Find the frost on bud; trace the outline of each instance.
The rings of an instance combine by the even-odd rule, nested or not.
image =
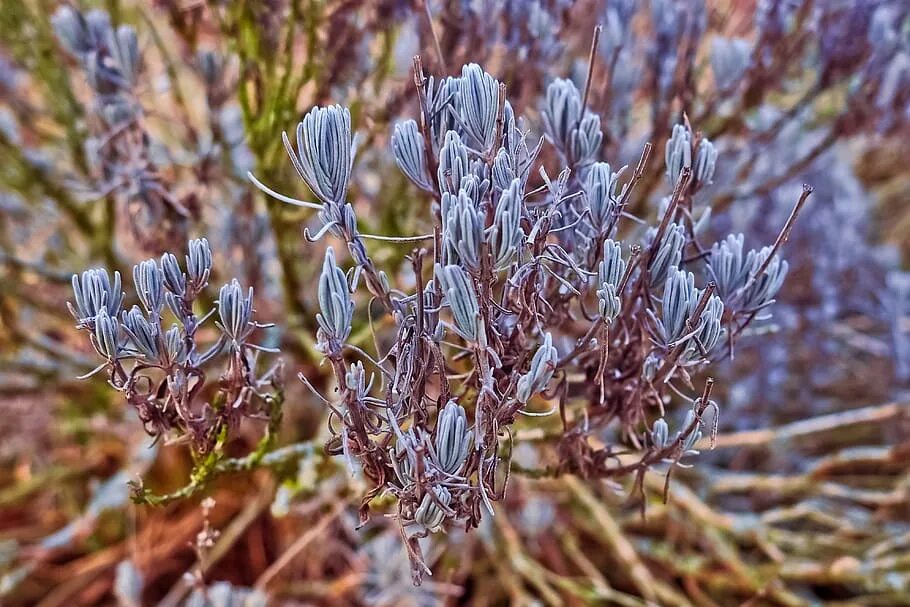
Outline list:
[[[680,359],[684,362],[701,362],[708,358],[719,342],[724,333],[722,322],[724,307],[720,298],[713,294],[704,309],[698,322],[697,328],[693,337],[689,342]]]
[[[506,189],[516,177],[513,167],[512,158],[508,151],[504,148],[500,148],[494,160],[492,174],[492,178],[494,187],[498,192]]]
[[[93,343],[98,353],[103,357],[111,361],[117,359],[121,351],[120,325],[116,318],[108,314],[107,309],[101,308],[95,318],[93,338]]]
[[[296,131],[297,151],[295,152],[286,135],[282,136],[287,151],[297,172],[317,197],[325,203],[344,205],[351,174],[353,156],[352,152],[353,142],[350,111],[339,105],[326,107],[313,107],[299,124]]]
[[[621,280],[626,268],[626,263],[622,258],[621,245],[608,238],[604,243],[603,260],[599,263],[598,274],[598,283],[599,287],[596,292],[599,300],[599,311],[605,323],[610,324],[619,314],[621,306],[618,290]]]
[[[458,124],[458,115],[455,108],[460,96],[460,78],[456,77],[441,78],[437,81],[433,76],[429,76],[424,82],[424,91],[429,112],[429,123],[434,151],[438,153],[448,132],[460,128]]]
[[[133,278],[138,298],[147,312],[154,317],[159,315],[164,303],[164,274],[154,259],[148,259],[133,267]]]
[[[464,269],[456,265],[437,265],[435,269],[435,276],[443,291],[445,298],[452,312],[456,330],[460,336],[469,342],[478,343],[485,339],[485,335],[480,331],[481,326],[477,296],[470,277]]]
[[[496,123],[499,106],[499,83],[478,65],[472,63],[462,67],[462,77],[458,80],[460,96],[460,113],[465,131],[478,151],[485,152],[493,145],[496,134]]]
[[[717,285],[717,291],[726,306],[735,313],[751,313],[762,309],[773,303],[774,298],[782,286],[788,270],[788,263],[776,256],[762,269],[763,264],[772,251],[768,246],[759,251],[751,250],[744,254],[743,234],[728,235],[723,241],[713,245],[708,263],[708,272]]]
[[[695,424],[694,429],[683,437],[681,450],[682,456],[691,455],[697,455],[700,453],[694,447],[702,437],[701,426],[701,422],[696,423],[696,414],[694,410],[689,410],[684,421],[682,426],[683,430],[677,434],[677,438],[691,426]]]
[[[160,266],[163,273],[165,286],[172,293],[177,296],[181,297],[185,294],[186,286],[186,277],[180,268],[179,263],[175,255],[169,252],[165,252],[160,259]]]
[[[547,332],[544,336],[544,341],[533,356],[529,371],[518,379],[516,390],[516,400],[521,403],[527,403],[532,397],[545,389],[555,371],[558,359],[558,352],[552,344],[552,336]]]
[[[437,420],[435,442],[435,449],[437,458],[442,470],[448,474],[454,475],[459,472],[469,453],[472,435],[468,428],[468,422],[464,408],[457,404],[454,400],[450,400],[440,412]]]
[[[599,312],[602,319],[608,326],[618,317],[621,310],[621,301],[617,293],[614,285],[607,283],[602,283],[601,288],[596,291],[598,298]]]
[[[744,238],[742,234],[730,234],[724,240],[713,245],[708,263],[708,270],[717,286],[717,292],[724,300],[729,302],[737,291],[743,287],[748,279],[751,268],[751,261],[744,257]]]
[[[676,124],[673,128],[671,136],[666,145],[665,155],[666,175],[671,187],[676,185],[684,168],[691,167],[692,161],[692,139],[690,131],[683,124]]]
[[[55,13],[51,19],[57,37],[68,52],[75,56],[80,57],[99,48],[110,29],[110,20],[107,14],[99,10],[91,11],[86,16],[70,6],[62,6]]]
[[[441,530],[447,516],[446,510],[451,502],[451,494],[445,487],[437,485],[424,495],[419,506],[414,514],[414,522],[427,531],[431,533],[435,533]]]
[[[700,140],[696,153],[695,164],[693,170],[693,177],[696,189],[712,183],[718,153],[713,144],[706,138]]]
[[[548,86],[542,116],[545,130],[548,137],[563,154],[571,168],[585,167],[593,162],[599,151],[602,139],[599,116],[587,111],[582,115],[582,98],[574,83],[566,79],[556,79]]]
[[[652,446],[659,450],[664,448],[668,445],[669,429],[667,422],[662,418],[660,418],[654,422],[651,433]]]
[[[448,131],[445,136],[444,142],[439,154],[438,179],[440,191],[444,193],[456,194],[460,191],[462,179],[469,174],[470,167],[467,149],[456,131]]]
[[[196,239],[188,241],[188,254],[186,258],[187,275],[196,292],[200,291],[207,285],[212,265],[212,251],[206,238]]]
[[[138,42],[135,30],[127,25],[121,25],[115,31],[110,29],[108,37],[108,48],[118,72],[123,85],[130,88],[136,85],[141,59]]]
[[[471,165],[471,172],[464,176],[461,180],[459,193],[464,193],[472,200],[475,206],[479,208],[482,202],[485,198],[490,186],[489,179],[485,177],[486,169],[486,165],[476,159]]]
[[[679,224],[671,224],[666,231],[649,266],[649,277],[651,285],[660,285],[665,281],[671,268],[678,267],[682,259],[683,250],[686,242],[685,228]]]
[[[686,323],[697,307],[699,294],[694,284],[694,277],[692,273],[672,268],[667,277],[663,295],[661,323],[665,345],[672,345],[686,333]]]
[[[642,365],[642,377],[649,382],[653,380],[661,364],[660,358],[653,353],[650,353],[645,359]]]
[[[353,207],[350,203],[339,204],[331,203],[326,203],[318,213],[319,218],[322,222],[324,226],[330,226],[330,232],[337,237],[344,240],[348,240],[358,233],[357,222]],[[358,264],[363,265],[363,260],[358,258]],[[352,250],[352,256],[357,254]]]
[[[390,460],[397,479],[401,487],[407,487],[415,482],[414,475],[416,467],[416,449],[421,446],[421,442],[415,434],[413,428],[400,435],[393,448],[389,449]]]
[[[751,278],[743,289],[742,296],[743,308],[750,311],[764,308],[774,301],[775,296],[782,286],[788,270],[788,263],[775,255],[759,274],[759,271],[771,253],[771,247],[764,247],[755,254],[750,274]]]
[[[81,275],[72,275],[72,287],[74,292],[75,306],[70,305],[70,310],[78,322],[91,321],[103,310],[110,316],[114,317],[119,313],[124,294],[121,288],[121,280],[119,272],[113,272],[113,285],[106,269],[100,268],[83,271]]]
[[[350,333],[354,306],[345,274],[336,264],[333,248],[328,247],[326,253],[318,287],[318,297],[320,312],[317,316],[317,321],[325,338],[334,343],[334,347],[345,341]]]
[[[598,281],[601,285],[605,283],[615,286],[618,286],[626,270],[626,263],[622,256],[621,244],[610,239],[604,240],[603,251],[603,258],[599,265],[598,272]]]
[[[358,361],[349,366],[345,374],[345,387],[350,391],[355,394],[355,398],[359,400],[365,396],[367,390],[365,382],[365,371],[362,362]]]
[[[188,353],[185,337],[179,326],[173,324],[165,334],[164,340],[166,349],[168,363],[181,365],[185,363],[187,359]]]
[[[247,296],[244,297],[242,288],[237,280],[233,279],[230,283],[221,287],[217,303],[217,307],[220,320],[220,327],[222,331],[231,341],[234,347],[241,345],[255,328],[252,322],[252,308],[253,288],[249,288]]]
[[[395,125],[391,143],[393,153],[397,165],[404,174],[416,185],[425,191],[433,191],[433,186],[428,171],[425,155],[424,140],[419,131],[416,121],[410,119]]]
[[[495,270],[504,270],[517,255],[524,237],[521,227],[522,203],[521,181],[516,177],[502,193],[498,202],[495,212],[493,225],[488,229],[487,238],[493,258],[493,265]]]
[[[443,243],[447,254],[447,262],[452,263],[459,261],[470,270],[475,271],[480,268],[480,252],[483,236],[483,222],[470,196],[462,191],[456,196],[444,194],[442,206],[445,211],[443,230]]]
[[[625,187],[617,194],[618,181],[625,167],[618,172],[612,172],[610,165],[606,163],[596,162],[588,169],[584,185],[584,189],[593,227],[601,234],[606,229],[610,222],[619,199],[625,192]]]
[[[215,88],[223,78],[225,65],[224,58],[212,50],[202,49],[196,53],[196,62],[198,69],[207,88]]]
[[[122,324],[125,331],[133,343],[137,351],[145,358],[150,361],[155,361],[159,358],[158,343],[158,324],[149,322],[138,306],[134,305],[129,312],[122,313]]]

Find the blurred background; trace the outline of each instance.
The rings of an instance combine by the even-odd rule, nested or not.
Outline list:
[[[0,603],[7,605],[261,605],[910,605],[910,273],[910,4],[904,0],[615,0],[433,1],[425,0],[101,1],[3,0],[0,22]],[[299,371],[324,388],[331,380],[315,347],[315,289],[325,245],[306,242],[302,229],[319,227],[314,213],[263,196],[246,178],[248,170],[281,193],[313,200],[285,155],[281,139],[313,105],[339,103],[350,107],[358,145],[350,197],[365,231],[395,236],[427,232],[430,201],[397,168],[388,145],[395,121],[418,114],[411,59],[419,53],[428,74],[447,76],[474,61],[507,85],[509,100],[539,138],[541,96],[553,78],[570,78],[583,87],[595,23],[604,27],[594,54],[589,109],[600,115],[604,133],[602,156],[615,166],[635,165],[646,141],[656,146],[629,210],[653,219],[666,187],[662,147],[683,115],[719,149],[715,182],[700,195],[712,201],[712,238],[739,231],[770,244],[807,182],[815,191],[782,252],[791,265],[770,329],[739,342],[735,358],[714,370],[720,413],[717,446],[675,477],[667,504],[661,498],[663,476],[650,473],[647,517],[629,500],[630,486],[519,473],[547,460],[531,420],[518,424],[517,465],[505,499],[474,533],[453,532],[426,547],[434,573],[419,589],[411,584],[405,550],[379,499],[369,525],[357,528],[363,481],[324,452],[326,409],[294,378]],[[207,237],[214,253],[213,286],[235,279],[256,290],[257,318],[277,325],[263,332],[265,345],[281,347],[286,384],[277,455],[192,488],[193,461],[185,443],[151,442],[137,416],[99,374],[80,381],[98,362],[67,309],[71,274],[102,265],[129,278],[134,263],[171,250],[181,258],[188,238]],[[111,85],[60,16],[67,5],[99,28],[131,27],[137,42],[129,76]],[[392,275],[403,271],[410,245],[370,243],[372,258]],[[224,449],[239,458],[254,448],[265,424],[250,419]],[[129,483],[139,478],[156,494],[179,493],[161,505],[132,504]],[[358,317],[360,339],[370,340],[366,317]]]

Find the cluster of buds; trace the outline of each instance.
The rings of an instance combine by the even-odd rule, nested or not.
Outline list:
[[[105,371],[113,387],[123,394],[128,404],[134,408],[150,436],[161,437],[173,432],[190,439],[198,452],[207,453],[244,417],[268,414],[275,403],[280,379],[275,366],[261,376],[257,374],[258,351],[273,351],[251,342],[252,332],[263,326],[253,319],[253,288],[245,292],[236,280],[222,286],[214,309],[199,318],[193,308],[208,287],[213,254],[206,239],[190,240],[184,268],[173,253],[165,253],[158,259],[148,259],[134,266],[133,278],[138,305],[123,310],[124,295],[119,272],[109,273],[105,268],[91,269],[73,277],[74,303],[68,306],[79,328],[89,333],[92,346],[103,361],[90,375]],[[206,323],[213,316],[218,335],[206,345],[202,337],[208,332]],[[207,379],[221,362],[219,377],[215,382]],[[166,318],[174,321],[166,328]]]
[[[346,273],[328,247],[319,283],[318,346],[331,364],[338,386],[337,398],[319,394],[305,376],[300,378],[330,407],[328,453],[342,455],[374,484],[363,500],[362,517],[369,516],[369,501],[380,492],[394,495],[416,582],[428,571],[418,539],[458,524],[470,530],[503,494],[510,467],[507,444],[517,415],[545,415],[560,407],[563,427],[555,470],[602,478],[621,477],[694,454],[711,401],[711,379],[698,391],[692,375],[732,349],[733,338],[772,302],[787,270],[775,247],[742,255],[742,240],[734,237],[705,250],[696,236],[710,214],[695,222],[695,194],[712,179],[718,155],[711,142],[679,124],[667,144],[667,172],[675,191],[663,202],[654,228],[626,221],[626,205],[644,170],[650,145],[629,180],[598,159],[602,137],[599,119],[587,110],[580,92],[570,81],[556,80],[548,90],[541,113],[546,137],[529,146],[524,120],[515,116],[503,85],[475,64],[465,66],[460,77],[425,79],[418,59],[414,63],[421,117],[395,125],[390,145],[398,166],[414,185],[431,195],[432,235],[399,241],[433,239],[432,251],[418,247],[410,257],[416,284],[412,291],[394,289],[366,255],[347,191],[352,169],[350,114],[342,107],[314,108],[299,126],[297,152],[287,143],[294,167],[322,204],[306,203],[275,192],[253,179],[257,186],[281,200],[318,208],[325,230],[347,242],[354,266]],[[364,274],[371,294],[385,303],[396,329],[394,344],[373,356],[350,343],[358,278]],[[607,427],[615,423],[643,453],[635,464],[615,465],[613,447],[593,447],[592,437],[604,438]],[[674,439],[664,418],[649,423],[674,394],[690,403],[688,417]],[[537,159],[547,139],[565,167],[552,179]],[[620,230],[637,245],[625,246],[617,237]],[[367,380],[364,364],[372,368],[379,381]],[[539,182],[531,179],[533,165],[539,165]]]
[[[58,39],[68,54],[78,62],[93,95],[92,114],[92,136],[86,143],[96,182],[92,187],[99,197],[113,192],[122,203],[135,237],[145,249],[159,250],[164,246],[180,242],[186,237],[187,223],[196,213],[194,198],[190,196],[181,198],[174,194],[172,184],[159,170],[152,158],[151,140],[144,124],[144,111],[136,92],[140,86],[143,65],[139,42],[135,30],[129,25],[112,26],[109,14],[101,10],[94,10],[84,13],[70,6],[62,6],[54,15],[52,20]]]

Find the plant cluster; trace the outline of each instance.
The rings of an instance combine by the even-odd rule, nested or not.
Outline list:
[[[339,106],[314,108],[298,126],[296,151],[285,136],[285,146],[298,173],[322,204],[304,202],[273,191],[251,176],[260,188],[286,202],[320,208],[321,230],[345,241],[355,266],[345,273],[328,247],[319,282],[318,347],[331,365],[338,387],[337,400],[315,393],[331,408],[329,451],[357,462],[374,486],[363,499],[365,517],[371,498],[385,491],[397,497],[397,515],[411,555],[415,582],[427,571],[417,539],[458,523],[472,529],[504,494],[509,474],[511,427],[519,414],[536,415],[534,401],[551,400],[563,418],[557,472],[575,472],[587,477],[613,478],[638,473],[639,483],[650,466],[695,454],[708,408],[717,416],[710,378],[698,389],[692,374],[731,351],[735,340],[752,322],[765,319],[788,269],[777,253],[810,191],[806,189],[774,244],[758,250],[745,250],[743,235],[732,235],[708,248],[697,237],[710,215],[695,199],[698,191],[712,180],[718,155],[712,143],[687,125],[677,125],[666,145],[666,176],[675,191],[663,202],[657,226],[649,226],[625,210],[651,148],[647,146],[637,169],[628,179],[598,159],[602,133],[581,92],[567,79],[551,83],[542,110],[546,141],[556,149],[563,167],[554,179],[537,161],[545,139],[530,144],[524,119],[516,116],[506,97],[506,87],[475,64],[465,65],[459,78],[427,79],[415,58],[415,83],[419,89],[420,119],[396,124],[391,145],[398,166],[415,185],[431,194],[432,247],[412,251],[413,290],[395,289],[367,256],[352,206],[346,201],[354,146],[349,111]],[[373,356],[347,343],[356,306],[352,296],[362,276],[372,299],[383,303],[395,327],[393,344]],[[613,423],[643,454],[636,463],[618,465],[613,461],[620,446],[593,447],[588,439]],[[672,393],[690,403],[687,418],[674,435],[661,415]],[[631,247],[613,238],[627,225]],[[537,165],[542,183],[536,187],[529,178]],[[692,269],[703,277],[700,289]]]
[[[193,196],[181,197],[175,194],[171,179],[162,174],[152,157],[152,141],[144,123],[145,119],[143,106],[136,93],[142,82],[142,55],[135,29],[128,25],[112,26],[109,14],[99,9],[83,13],[69,6],[63,6],[54,15],[52,22],[60,43],[77,62],[91,91],[91,135],[86,141],[86,155],[94,180],[95,195],[113,194],[124,208],[135,238],[148,249],[159,249],[185,237],[188,220],[198,213]],[[148,225],[156,225],[156,230],[147,230]]]
[[[191,439],[194,449],[204,455],[224,445],[231,429],[244,417],[277,415],[281,406],[280,365],[258,373],[258,352],[276,352],[253,343],[252,335],[256,329],[267,326],[254,321],[253,288],[245,292],[236,279],[220,288],[215,307],[199,317],[195,309],[209,282],[213,256],[207,239],[190,240],[183,270],[173,252],[141,262],[133,267],[135,294],[140,304],[122,310],[124,296],[119,272],[114,271],[113,278],[105,268],[91,269],[72,277],[75,304],[68,305],[79,329],[88,332],[93,348],[105,361],[88,375],[105,371],[113,388],[122,393],[128,405],[135,409],[147,432],[158,439],[172,433]],[[206,324],[213,316],[218,338],[205,344]],[[216,362],[222,362],[216,381],[209,380]],[[166,329],[166,317],[175,321]]]

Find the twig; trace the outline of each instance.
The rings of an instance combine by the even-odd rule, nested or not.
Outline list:
[[[321,518],[302,535],[273,563],[258,578],[254,587],[259,590],[264,590],[276,575],[285,567],[305,548],[314,540],[318,538],[326,529],[348,505],[348,501],[343,499],[335,502],[331,510]]]
[[[596,53],[599,40],[602,30],[602,24],[595,25],[589,56],[588,67],[587,72],[579,121],[583,120],[586,110],[593,77],[594,64],[596,57]]]
[[[715,448],[725,448],[766,445],[770,443],[784,441],[819,433],[842,429],[849,426],[868,423],[882,423],[906,414],[908,410],[908,403],[894,403],[860,408],[799,421],[779,427],[733,433],[716,437]],[[706,437],[697,443],[696,448],[701,449],[710,446]]]
[[[648,569],[640,559],[634,547],[614,519],[595,496],[575,477],[565,477],[564,482],[569,489],[590,512],[593,516],[607,541],[614,556],[625,565],[629,577],[638,592],[647,600],[653,602],[657,600],[656,589],[657,583]]]

